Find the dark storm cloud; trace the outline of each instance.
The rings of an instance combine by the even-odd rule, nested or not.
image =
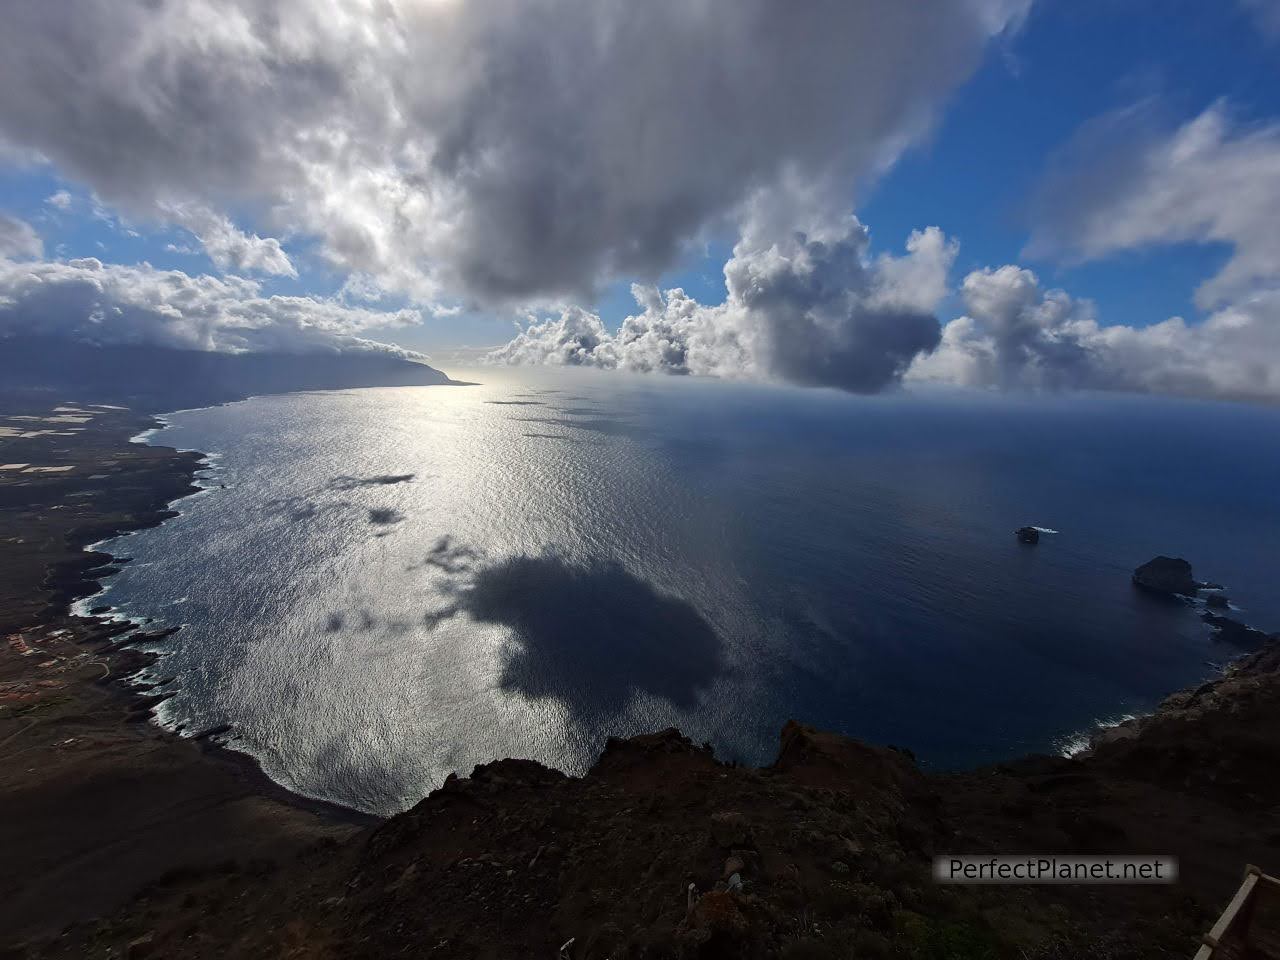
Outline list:
[[[1027,0],[955,0],[934,3],[750,0],[497,0],[487,3],[215,0],[12,0],[0,36],[0,141],[43,156],[132,217],[188,225],[224,263],[288,275],[294,268],[278,242],[232,228],[224,211],[245,211],[265,230],[316,237],[319,252],[338,267],[425,300],[445,294],[489,303],[582,294],[619,275],[655,276],[711,227],[730,223],[775,240],[847,206],[849,186],[878,172],[929,127],[938,104],[977,65],[987,41],[1021,16]],[[871,369],[855,375],[859,382],[884,375]]]

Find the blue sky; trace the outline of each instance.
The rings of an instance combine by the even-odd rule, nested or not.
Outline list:
[[[1182,390],[1197,352],[1227,345],[1181,336],[1174,356],[1137,376],[1131,363],[1150,365],[1155,340],[1111,341],[1084,328],[1093,321],[1140,330],[1179,315],[1198,327],[1218,309],[1266,311],[1248,340],[1230,344],[1242,359],[1270,341],[1280,281],[1264,213],[1280,204],[1273,154],[1280,154],[1280,5],[1276,1],[980,0],[939,4],[926,15],[885,0],[802,10],[766,0],[709,3],[706,21],[639,19],[626,3],[544,0],[540,21],[520,5],[501,9],[395,0],[397,17],[370,24],[368,49],[299,0],[288,0],[289,17],[264,18],[249,0],[196,0],[177,6],[122,0],[115,19],[100,22],[101,49],[85,51],[63,18],[27,12],[10,25],[0,99],[0,213],[34,226],[49,262],[89,257],[198,275],[252,277],[260,294],[333,299],[340,311],[423,309],[423,324],[383,329],[358,312],[350,322],[366,335],[457,360],[460,348],[504,345],[532,306],[545,318],[571,303],[603,319],[599,332],[575,318],[541,331],[538,349],[515,357],[666,369],[651,356],[589,355],[636,308],[632,281],[682,288],[702,306],[684,320],[739,352],[674,372],[777,372],[778,343],[764,359],[742,345],[779,334],[742,303],[721,316],[704,311],[726,300],[723,272],[748,224],[728,213],[762,183],[788,203],[788,186],[768,179],[791,167],[828,183],[824,237],[856,251],[862,241],[832,224],[853,211],[870,233],[870,255],[902,256],[909,233],[934,225],[960,246],[912,276],[947,278],[939,296],[895,292],[893,310],[932,313],[941,324],[979,309],[962,294],[967,278],[1008,264],[1036,273],[1004,272],[982,303],[1020,303],[1014,314],[979,316],[979,331],[950,330],[961,349],[929,374],[972,384],[1059,380],[1060,343],[1109,359],[1077,384]],[[1046,190],[1051,174],[1081,160],[1067,146],[1117,111],[1134,111],[1133,157],[1166,158],[1198,117],[1214,122],[1195,172],[1167,163],[1163,181],[1094,169],[1079,199]],[[837,300],[848,322],[831,343],[802,352],[885,348],[859,339],[878,322],[866,310],[886,275],[866,265],[822,264],[849,287]],[[796,213],[796,227],[778,227],[794,292],[817,276],[792,237],[809,222]],[[1036,355],[1015,378],[1008,369],[1021,345],[995,334],[1028,324],[1042,328]],[[1246,261],[1226,300],[1194,296],[1239,253]],[[891,382],[932,347],[929,337],[890,349]],[[798,304],[799,327],[820,335],[834,302]],[[602,18],[616,25],[613,48],[591,63],[586,44]],[[258,37],[251,49],[215,28],[235,11]],[[308,50],[309,62],[271,55],[278,21],[294,31],[288,50]],[[760,232],[737,266],[748,276],[767,267]],[[874,150],[905,137],[913,142],[875,177]],[[541,66],[570,57],[584,62],[566,88]],[[1245,366],[1215,374],[1215,392],[1229,392],[1231,377],[1258,377]],[[1201,182],[1215,195],[1181,218],[1161,204],[1195,205]],[[452,30],[497,46],[455,51]],[[924,137],[910,123],[914,110],[936,117]],[[343,83],[317,93],[310,78],[324,73]],[[1239,182],[1212,182],[1217,157]],[[419,159],[458,144],[459,157]],[[360,4],[333,0],[357,18]]]

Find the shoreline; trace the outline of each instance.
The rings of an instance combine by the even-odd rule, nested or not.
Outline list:
[[[171,695],[158,690],[173,678],[148,679],[142,675],[152,667],[163,662],[164,654],[143,649],[137,645],[159,642],[182,629],[182,624],[154,630],[146,629],[152,618],[129,617],[112,609],[95,615],[89,608],[92,600],[109,593],[109,577],[133,557],[102,548],[181,516],[174,504],[214,488],[200,485],[198,474],[209,468],[209,452],[153,443],[139,438],[159,433],[171,426],[165,418],[172,414],[243,402],[254,398],[146,415],[152,424],[128,439],[128,443],[141,445],[175,459],[184,458],[177,474],[186,476],[187,487],[150,514],[118,527],[82,547],[84,554],[96,561],[71,573],[52,572],[46,580],[65,609],[63,619],[94,624],[78,642],[93,643],[100,637],[111,641],[96,653],[110,664],[116,660],[124,670],[114,671],[115,687],[127,702],[130,715],[145,710],[147,723],[169,739],[200,743],[206,752],[241,766],[246,773],[259,780],[262,793],[299,808],[343,822],[367,826],[385,819],[332,801],[295,792],[270,777],[253,754],[238,749],[216,729],[190,732],[161,723],[154,709]]]
[[[76,422],[6,440],[6,460],[41,466],[42,471],[6,470],[0,480],[0,637],[0,830],[9,869],[0,881],[0,926],[4,941],[55,934],[67,924],[110,913],[169,874],[213,869],[220,863],[264,857],[284,862],[318,842],[336,842],[375,821],[355,810],[294,794],[270,779],[252,757],[208,740],[176,735],[152,721],[153,708],[165,699],[164,682],[132,683],[130,679],[157,661],[157,655],[132,646],[146,640],[162,641],[169,631],[147,630],[147,624],[76,615],[71,605],[98,595],[105,580],[129,559],[116,543],[116,554],[93,548],[103,542],[158,525],[178,514],[171,505],[201,489],[191,482],[205,460],[197,453],[129,441],[161,422],[149,412],[10,397],[4,413],[41,426],[54,417],[74,417]],[[69,884],[78,896],[64,896]]]

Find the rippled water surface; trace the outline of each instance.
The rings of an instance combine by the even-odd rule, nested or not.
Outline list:
[[[1057,748],[1096,719],[1147,709],[1233,653],[1210,640],[1193,610],[1136,595],[1127,579],[1133,566],[1159,552],[1186,555],[1202,576],[1226,582],[1245,620],[1280,630],[1280,603],[1272,578],[1280,537],[1280,415],[1270,409],[1108,397],[1033,401],[955,396],[876,398],[619,375],[473,372],[481,386],[379,389],[279,396],[178,414],[153,441],[214,454],[205,492],[180,502],[180,518],[114,543],[113,552],[133,556],[106,596],[127,614],[181,625],[156,672],[178,678],[162,719],[195,731],[229,722],[271,776],[299,792],[386,814],[413,803],[450,773],[501,756],[524,755],[570,771],[585,770],[608,736],[675,725],[727,756],[759,764],[772,759],[779,727],[789,717],[914,750],[925,764],[954,768]],[[1026,522],[1058,530],[1033,548],[1016,544],[1012,530]]]

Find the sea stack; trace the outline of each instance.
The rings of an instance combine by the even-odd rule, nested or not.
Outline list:
[[[1135,569],[1132,578],[1133,585],[1151,592],[1171,596],[1194,596],[1201,584],[1193,578],[1191,564],[1184,559],[1158,556]]]
[[[1015,533],[1017,539],[1020,543],[1029,544],[1038,544],[1040,537],[1040,533],[1035,527],[1029,526],[1024,526],[1017,529]]]

